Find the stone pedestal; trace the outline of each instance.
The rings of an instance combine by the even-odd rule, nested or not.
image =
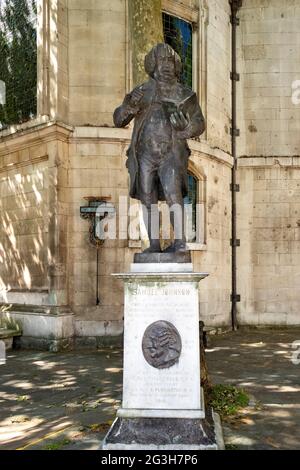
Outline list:
[[[103,449],[188,449],[217,448],[215,433],[214,415],[210,411],[205,419],[205,407],[200,385],[199,316],[198,283],[208,274],[192,272],[192,263],[181,262],[177,263],[152,263],[150,258],[146,263],[132,263],[130,273],[114,274],[119,278],[123,279],[125,292],[124,313],[124,369],[122,406],[117,413],[117,418],[103,443]]]

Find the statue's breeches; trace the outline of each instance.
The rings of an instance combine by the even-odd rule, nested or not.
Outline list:
[[[173,153],[162,154],[161,152],[155,153],[149,153],[145,152],[138,156],[139,170],[138,182],[140,201],[148,207],[152,204],[157,204],[159,197],[159,191],[163,190],[164,198],[169,205],[176,204],[182,204],[183,198],[182,189],[183,183],[184,169],[181,163],[175,157]]]

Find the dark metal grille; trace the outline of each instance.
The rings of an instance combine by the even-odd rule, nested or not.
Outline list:
[[[192,25],[188,22],[163,12],[162,16],[163,20],[164,40],[168,44],[178,53],[181,58],[183,66],[183,69],[181,77],[181,82],[186,85],[192,88]]]
[[[0,0],[0,130],[12,124],[17,124],[30,120],[36,116],[37,98],[37,48],[36,35],[37,25],[36,0]]]

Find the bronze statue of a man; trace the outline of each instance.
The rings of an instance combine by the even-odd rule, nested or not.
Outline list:
[[[145,58],[145,70],[150,77],[148,81],[133,89],[125,98],[121,106],[114,111],[114,122],[116,127],[124,127],[135,117],[131,144],[127,152],[128,159],[126,165],[130,175],[130,196],[141,201],[143,206],[143,215],[149,238],[150,245],[146,252],[161,252],[159,237],[153,230],[154,212],[157,208],[158,200],[165,200],[171,210],[171,221],[174,231],[174,242],[166,251],[186,251],[186,245],[183,227],[183,199],[187,193],[187,170],[190,151],[186,139],[198,136],[205,130],[205,122],[195,93],[188,87],[178,82],[182,67],[180,57],[169,45],[162,43],[152,48]],[[181,212],[180,227],[176,227],[176,221],[174,215],[174,207]]]

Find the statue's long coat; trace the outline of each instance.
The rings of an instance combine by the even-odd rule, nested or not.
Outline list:
[[[144,95],[140,101],[134,108],[129,105],[131,93],[126,96],[122,104],[115,110],[113,118],[116,127],[124,127],[135,117],[134,127],[130,146],[127,151],[128,158],[126,165],[128,169],[130,177],[130,197],[140,199],[138,183],[138,162],[142,155],[137,155],[137,149],[140,136],[143,125],[148,116],[151,104],[156,94],[156,80],[151,77],[148,81],[135,88],[141,90]],[[175,131],[172,127],[172,152],[177,163],[176,168],[181,173],[182,179],[182,194],[184,198],[187,193],[187,167],[190,150],[185,139],[198,136],[205,130],[205,122],[196,95],[190,88],[178,83],[177,84],[176,97],[180,102],[190,97],[184,112],[189,114],[190,122],[186,129],[182,131]],[[159,188],[159,200],[165,200],[162,188]]]

